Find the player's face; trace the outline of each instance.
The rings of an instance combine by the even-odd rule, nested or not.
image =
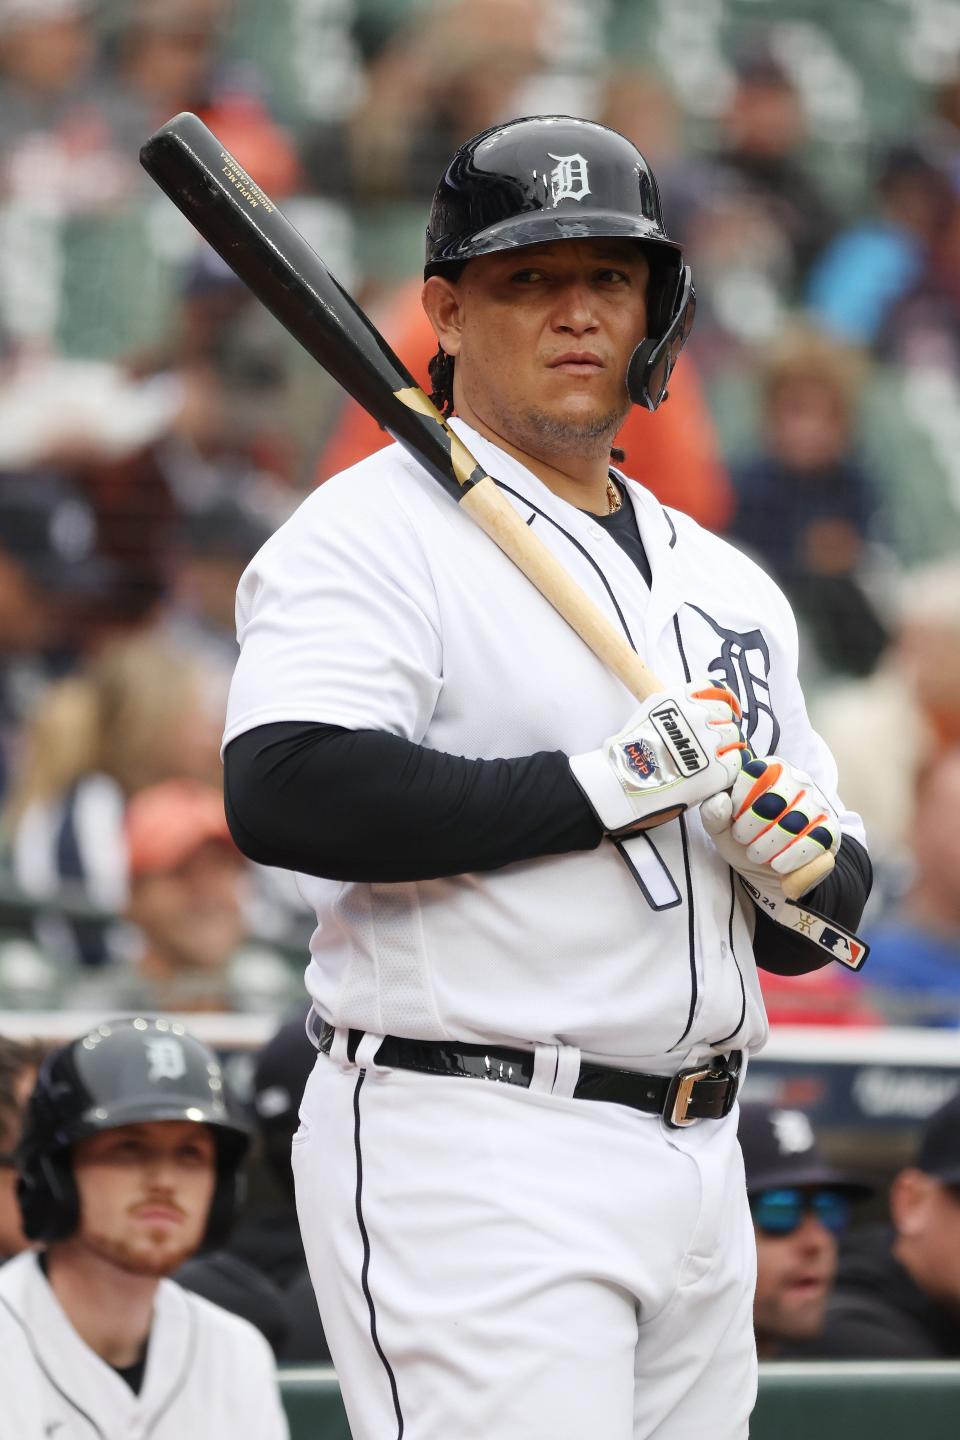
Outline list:
[[[122,1126],[82,1140],[74,1148],[72,1162],[80,1203],[80,1222],[74,1242],[129,1273],[158,1277],[171,1273],[201,1245],[216,1181],[215,1140],[207,1125],[186,1121],[162,1121]]]
[[[566,445],[582,448],[592,441],[602,453],[631,407],[624,380],[630,355],[646,333],[648,264],[635,242],[591,238],[534,246],[475,259],[468,264],[455,288],[459,303],[452,318],[457,382],[465,416],[476,415],[497,434],[531,453],[542,453],[544,439],[559,451]]]
[[[837,1243],[834,1236],[816,1215],[807,1211],[796,1229],[786,1235],[770,1235],[755,1227],[757,1247],[757,1282],[754,1307],[755,1327],[761,1352],[765,1341],[798,1340],[816,1336],[822,1327],[827,1303],[836,1273]]]
[[[936,1177],[909,1167],[895,1178],[891,1192],[891,1211],[897,1233],[896,1252],[923,1289],[954,1311],[960,1309],[960,1184],[946,1184]]]

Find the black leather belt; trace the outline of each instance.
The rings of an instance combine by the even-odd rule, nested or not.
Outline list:
[[[684,1128],[701,1119],[720,1119],[731,1112],[737,1093],[743,1054],[735,1050],[724,1060],[682,1070],[671,1076],[654,1075],[582,1062],[573,1094],[575,1098],[621,1104],[652,1114],[660,1114],[670,1128]],[[375,1054],[376,1064],[438,1075],[483,1079],[528,1088],[533,1078],[534,1052],[456,1042],[428,1041],[386,1036]],[[321,1021],[317,1037],[318,1049],[330,1054],[336,1029]],[[347,1055],[352,1062],[364,1032],[352,1029],[348,1033]]]

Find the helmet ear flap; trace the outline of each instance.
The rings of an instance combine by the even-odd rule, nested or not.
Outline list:
[[[668,395],[668,383],[674,367],[692,329],[696,306],[696,298],[689,266],[682,266],[672,306],[664,329],[658,334],[645,338],[635,349],[627,367],[626,384],[631,400],[652,413]]]
[[[49,1242],[65,1238],[73,1232],[78,1220],[78,1199],[68,1151],[59,1150],[49,1153],[34,1152],[21,1158],[16,1190],[24,1234],[31,1240]]]

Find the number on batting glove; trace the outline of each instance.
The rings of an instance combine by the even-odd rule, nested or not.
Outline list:
[[[745,748],[737,725],[742,711],[732,691],[710,684],[652,696],[619,733],[607,739],[598,749],[569,759],[571,770],[607,834],[619,838],[648,825],[658,814],[694,805],[730,787],[741,772],[741,753]]]

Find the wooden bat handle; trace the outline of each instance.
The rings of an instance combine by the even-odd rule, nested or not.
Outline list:
[[[824,851],[824,854],[809,862],[801,868],[782,878],[781,885],[787,898],[796,901],[808,890],[827,876],[834,869],[835,861],[832,853]]]
[[[643,661],[524,521],[489,476],[483,478],[463,493],[460,504],[556,610],[637,699],[642,701],[668,687]],[[827,853],[781,880],[783,891],[791,899],[796,899],[833,869],[833,856]],[[646,828],[653,828],[677,817],[686,808],[681,806],[659,813]]]

